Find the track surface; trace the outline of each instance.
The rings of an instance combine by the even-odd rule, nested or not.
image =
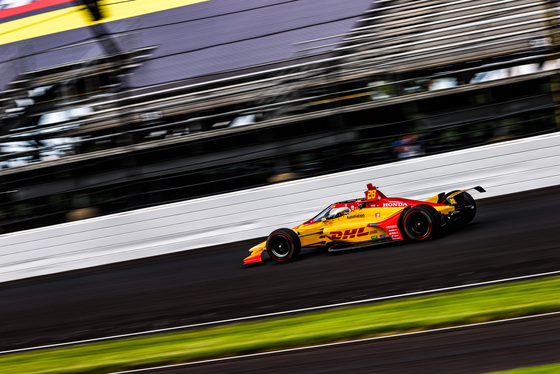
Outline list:
[[[438,373],[471,374],[526,367],[558,362],[555,352],[560,352],[560,315],[546,317],[455,329],[411,335],[407,335],[297,351],[293,351],[221,361],[212,361],[205,363],[144,371],[141,374],[178,374],[187,372],[191,374],[232,373],[302,374],[313,373],[338,373],[429,374]]]
[[[558,213],[560,209],[560,186],[547,189],[479,201],[479,212],[473,223],[463,230],[435,241],[415,244],[393,244],[331,255],[317,250],[304,251],[299,261],[279,265],[269,261],[244,269],[241,264],[253,242],[189,252],[182,254],[86,271],[24,281],[0,286],[0,350],[10,349],[175,326],[396,294],[524,275],[560,270]]]

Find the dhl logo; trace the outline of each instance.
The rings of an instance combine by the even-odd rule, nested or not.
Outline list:
[[[358,229],[346,230],[344,232],[340,231],[334,231],[329,234],[333,238],[331,239],[337,240],[341,239],[344,240],[348,239],[352,239],[356,237],[360,237],[367,236],[371,234],[371,233],[365,230],[369,229],[366,227],[362,227]]]

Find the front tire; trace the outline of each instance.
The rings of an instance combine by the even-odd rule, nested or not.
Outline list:
[[[299,255],[301,248],[301,243],[297,234],[292,229],[281,228],[272,232],[267,239],[266,244],[267,252],[272,259],[278,262],[286,262],[294,259]]]
[[[413,207],[406,212],[404,214],[402,221],[403,232],[406,239],[413,241],[424,241],[438,236],[441,232],[441,218],[436,209],[429,205],[422,204]]]

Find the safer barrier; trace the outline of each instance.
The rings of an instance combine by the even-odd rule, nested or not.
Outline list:
[[[484,198],[551,186],[560,184],[560,133],[545,135],[371,167],[193,200],[10,234],[1,236],[0,282],[8,281],[109,264],[267,236],[273,230],[280,227],[292,227],[309,218],[333,201],[361,197],[366,184],[371,182],[388,195],[418,199],[427,198],[437,193],[479,185],[485,187],[488,192],[475,198]],[[240,253],[240,266],[245,253]]]

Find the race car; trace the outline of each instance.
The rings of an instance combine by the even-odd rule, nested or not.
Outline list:
[[[281,228],[272,232],[265,241],[251,248],[250,255],[243,260],[245,265],[262,262],[262,254],[266,251],[271,259],[281,263],[297,258],[302,248],[315,247],[324,247],[331,252],[396,241],[425,241],[436,237],[442,233],[463,227],[472,221],[476,214],[476,203],[467,191],[475,190],[481,193],[486,192],[481,186],[438,194],[424,201],[399,198],[387,197],[369,182],[364,198],[343,201],[332,204],[311,219],[291,229]]]

